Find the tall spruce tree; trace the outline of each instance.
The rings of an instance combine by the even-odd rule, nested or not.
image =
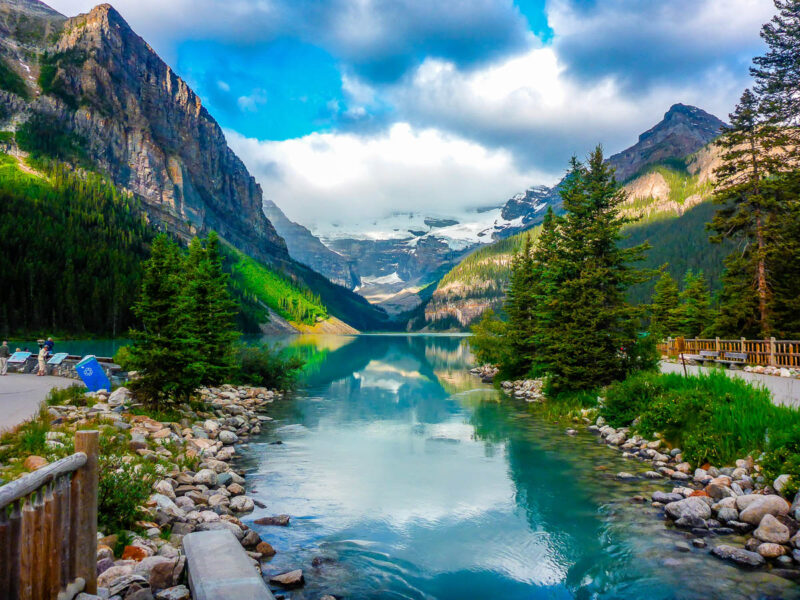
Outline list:
[[[533,304],[532,290],[534,281],[531,234],[526,236],[522,249],[512,258],[510,279],[504,306],[508,319],[506,330],[507,339],[511,349],[505,369],[510,376],[522,375],[529,369],[533,359],[534,349],[532,332]]]
[[[680,290],[677,283],[667,270],[668,265],[664,264],[660,269],[660,276],[654,287],[650,308],[650,333],[660,340],[673,335],[678,331],[677,314],[680,302],[679,297]]]
[[[139,372],[139,377],[131,382],[132,389],[144,401],[156,406],[161,406],[172,401],[186,398],[201,383],[204,369],[191,316],[192,300],[186,292],[186,263],[178,245],[163,234],[155,239],[152,245],[150,258],[145,262],[140,299],[134,306],[134,312],[141,323],[141,328],[130,331],[133,343],[130,349],[130,366]]]
[[[190,243],[186,264],[186,287],[183,291],[191,300],[189,316],[193,337],[200,339],[199,352],[204,368],[201,383],[210,385],[223,383],[230,379],[234,369],[234,344],[239,335],[234,326],[234,318],[237,312],[237,306],[230,294],[228,287],[228,275],[223,271],[218,235],[212,231],[208,236],[204,247],[202,241],[195,237]]]
[[[709,226],[715,233],[711,239],[717,243],[727,238],[740,241],[742,256],[747,259],[739,264],[752,265],[752,285],[758,300],[761,335],[768,336],[771,329],[771,314],[772,276],[768,264],[768,258],[775,241],[773,233],[774,225],[780,217],[782,207],[776,196],[775,182],[767,178],[778,169],[769,138],[771,127],[766,124],[760,113],[761,106],[758,98],[750,90],[746,90],[735,110],[730,116],[731,123],[716,142],[723,152],[721,165],[715,169],[715,180],[714,202],[721,205]]]
[[[702,272],[696,274],[689,270],[684,277],[683,288],[680,295],[680,305],[676,312],[677,327],[680,334],[684,337],[699,337],[706,328],[710,328],[712,324],[712,314],[710,304],[710,294],[708,285]]]
[[[551,308],[551,322],[545,324],[548,346],[547,367],[550,375],[549,386],[551,392],[591,389],[625,377],[631,371],[640,367],[652,367],[655,363],[654,353],[640,353],[644,345],[638,334],[641,328],[642,310],[627,303],[626,292],[630,286],[648,279],[650,274],[631,266],[643,258],[647,245],[621,248],[621,228],[632,220],[620,214],[620,206],[627,198],[616,181],[611,168],[604,163],[602,148],[598,147],[590,156],[586,168],[573,158],[567,183],[562,191],[563,205],[567,214],[560,219],[558,252],[549,266],[553,283],[547,302]]]
[[[747,337],[752,338],[758,337],[760,333],[759,316],[759,307],[757,297],[753,292],[752,275],[754,268],[749,262],[749,258],[736,251],[724,259],[725,267],[722,274],[722,286],[716,300],[718,307],[715,316],[712,329],[713,334],[720,337],[729,338]]]

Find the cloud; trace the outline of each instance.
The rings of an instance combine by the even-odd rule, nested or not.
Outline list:
[[[624,85],[612,75],[587,81],[583,81],[570,76],[568,66],[560,58],[555,47],[537,47],[479,69],[463,70],[453,63],[430,58],[398,84],[370,91],[364,81],[344,85],[344,92],[354,88],[369,106],[370,98],[382,97],[393,106],[397,118],[420,128],[434,127],[491,148],[503,148],[511,152],[522,170],[536,169],[552,178],[562,173],[571,154],[582,156],[598,143],[602,143],[609,154],[635,143],[638,134],[658,122],[670,106],[677,102],[697,105],[724,118],[745,83],[722,68],[700,74],[692,84],[656,85],[636,96],[627,93]]]
[[[763,48],[758,36],[760,28],[774,13],[773,3],[767,0],[670,0],[666,2],[643,2],[639,0],[549,0],[547,7],[548,21],[555,32],[554,46],[570,75],[586,80],[596,80],[611,76],[631,94],[641,93],[654,85],[695,83],[699,74],[724,68],[741,77],[745,76],[751,57]]]
[[[331,0],[324,2],[313,0],[169,0],[117,0],[114,5],[135,30],[168,58],[174,58],[176,44],[186,40],[205,40],[244,46],[267,43],[287,36],[318,45],[347,64],[362,77],[372,81],[394,81],[430,55],[444,58],[462,66],[477,64],[520,50],[527,41],[528,22],[511,0],[460,0],[456,2],[432,2],[428,0]],[[93,0],[52,0],[52,6],[65,14],[72,15],[92,9]]]
[[[489,202],[499,202],[535,181],[541,181],[546,175],[533,169],[525,171],[518,169],[509,151],[488,149],[474,142],[433,129],[417,129],[405,123],[396,123],[385,132],[369,135],[350,133],[316,133],[287,141],[261,141],[226,130],[227,140],[262,185],[264,196],[276,202],[292,220],[311,226],[332,222],[363,221],[399,211],[462,215],[465,209],[484,206]]]

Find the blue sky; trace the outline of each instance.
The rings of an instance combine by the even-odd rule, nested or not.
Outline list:
[[[557,181],[572,154],[585,155],[597,142],[613,153],[635,142],[637,135],[657,122],[673,102],[692,103],[724,118],[748,83],[749,60],[762,50],[758,29],[774,12],[769,0],[443,0],[119,0],[113,4],[128,21],[193,88],[224,129],[230,143],[262,185],[265,196],[274,200],[293,220],[320,229],[334,220],[376,218],[397,211],[423,211],[457,215],[472,207],[496,204],[527,186]],[[69,16],[92,8],[87,0],[54,0],[50,5]]]

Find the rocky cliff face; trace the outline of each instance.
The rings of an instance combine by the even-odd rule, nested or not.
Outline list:
[[[171,70],[142,38],[136,35],[113,7],[104,3],[87,14],[59,21],[51,13],[46,24],[52,31],[38,34],[27,54],[38,51],[38,61],[47,74],[41,79],[43,88],[27,106],[14,103],[15,112],[46,114],[85,140],[87,157],[119,186],[141,197],[152,222],[185,238],[213,229],[241,250],[265,261],[288,258],[287,246],[262,211],[262,194],[259,186],[227,144],[221,129],[186,83]],[[32,0],[1,0],[7,15],[24,15],[36,10],[46,13],[46,7]]]
[[[352,290],[361,283],[353,261],[328,248],[307,228],[288,219],[281,209],[272,200],[264,200],[263,205],[264,212],[280,236],[285,240],[290,256],[296,260],[309,266],[335,283]]]

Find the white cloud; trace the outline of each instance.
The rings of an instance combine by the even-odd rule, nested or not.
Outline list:
[[[413,211],[460,214],[466,209],[499,202],[533,182],[547,178],[546,174],[533,170],[520,170],[507,150],[487,148],[477,143],[434,129],[416,129],[406,123],[396,123],[384,132],[372,135],[360,135],[353,133],[316,133],[300,138],[283,141],[258,141],[231,131],[226,132],[229,144],[245,162],[264,188],[264,196],[276,202],[292,220],[308,225],[378,218],[397,211]]]
[[[265,91],[261,89],[256,89],[250,95],[238,97],[237,104],[241,110],[247,112],[257,112],[260,106],[265,105],[268,99]]]

